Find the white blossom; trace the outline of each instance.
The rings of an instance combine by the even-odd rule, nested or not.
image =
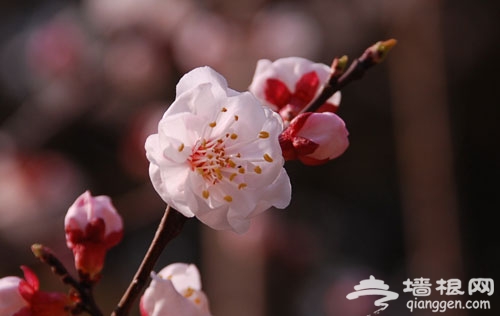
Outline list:
[[[141,316],[210,316],[208,301],[205,295],[201,289],[201,282],[199,272],[195,265],[182,263],[174,263],[164,268],[157,274],[152,273],[152,280],[150,285],[146,290],[141,300],[140,304]]]
[[[182,77],[177,86],[176,99],[168,109],[159,123],[158,133],[148,137],[145,147],[150,165],[150,174],[153,185],[163,200],[187,217],[195,217],[214,229],[230,229],[237,232],[247,231],[251,218],[273,206],[283,208],[289,204],[291,196],[291,188],[289,179],[283,167],[284,162],[278,138],[283,128],[282,121],[278,115],[263,105],[249,92],[240,93],[228,88],[225,79],[208,66],[193,70]]]

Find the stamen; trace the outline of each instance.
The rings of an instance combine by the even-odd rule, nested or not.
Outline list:
[[[232,134],[231,134],[230,138],[234,140],[238,137],[238,135],[234,133]]]
[[[245,168],[241,167],[239,167],[238,170],[239,173],[244,174],[245,172]]]
[[[269,133],[265,131],[262,131],[259,133],[259,137],[265,139],[269,137],[270,135]]]
[[[209,195],[209,191],[207,190],[203,190],[202,193],[203,198],[208,199]]]
[[[231,180],[232,182],[237,175],[237,173],[232,173],[229,178],[230,182]]]
[[[235,122],[236,121],[238,121],[239,120],[239,116],[238,115],[234,115]]]
[[[194,291],[195,290],[190,287],[189,286],[186,290],[185,294],[184,292],[184,297],[188,298],[193,295]]]
[[[232,202],[233,198],[229,195],[228,195],[224,197],[224,200],[228,202]]]
[[[254,169],[255,173],[260,174],[262,173],[262,168],[261,170],[260,166],[256,166]]]
[[[181,152],[182,152],[185,146],[184,143],[180,143],[182,144],[178,147],[178,151]]]
[[[227,108],[223,107],[221,110],[221,112],[227,112]]]
[[[216,126],[216,122],[215,121],[210,123],[209,122],[209,126],[212,128],[214,128]]]
[[[238,185],[238,189],[242,189],[248,186],[247,185],[246,183],[241,183]]]
[[[265,153],[263,157],[267,162],[271,162],[269,163],[273,162],[273,160],[266,152],[266,155]]]

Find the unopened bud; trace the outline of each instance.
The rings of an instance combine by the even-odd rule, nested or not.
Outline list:
[[[342,119],[335,114],[330,112],[317,113],[307,112],[301,114],[294,119],[286,130],[280,135],[279,140],[285,160],[293,160],[297,159],[307,165],[321,165],[341,155],[347,148],[349,144],[348,137],[348,132]]]
[[[119,243],[123,235],[123,226],[122,219],[112,204],[110,198],[106,196],[100,196],[94,197],[87,191],[78,197],[74,203],[69,209],[65,218],[65,229],[67,246],[73,251],[75,259],[75,265],[81,276],[88,277],[90,281],[94,282],[98,280],[104,264],[105,255],[109,249]]]
[[[376,43],[369,48],[368,49],[372,54],[373,62],[377,64],[383,61],[391,49],[397,44],[397,40],[393,39],[391,39],[384,41],[380,41]]]

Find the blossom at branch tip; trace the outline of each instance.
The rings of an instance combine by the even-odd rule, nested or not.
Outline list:
[[[296,57],[289,57],[279,59],[273,62],[266,59],[259,60],[256,69],[252,82],[249,87],[249,91],[251,92],[265,104],[280,114],[285,122],[289,122],[300,113],[307,109],[308,105],[317,97],[328,83],[332,70],[327,65],[319,63],[314,63],[304,58]],[[335,112],[340,104],[341,94],[338,92],[331,96],[319,110],[319,112]]]
[[[0,315],[25,316],[65,316],[70,315],[70,309],[71,301],[68,296],[63,293],[53,292],[47,292],[39,291],[39,281],[37,276],[27,266],[20,266],[24,273],[24,280],[18,277],[12,276],[5,277],[0,279]]]
[[[347,148],[349,144],[348,137],[348,132],[342,119],[335,114],[339,106],[341,97],[340,92],[336,92],[318,108],[317,112],[307,112],[309,106],[321,93],[328,83],[332,74],[332,69],[324,64],[314,63],[304,58],[290,57],[272,61],[266,60],[259,60],[253,80],[249,88],[251,92],[271,108],[279,113],[287,124],[286,128],[280,136],[280,142],[285,160],[299,160],[307,165],[320,165],[341,155]]]
[[[87,191],[78,197],[68,210],[64,220],[67,246],[73,251],[75,259],[75,265],[80,275],[88,277],[90,281],[97,281],[104,264],[105,255],[109,249],[117,244],[121,241],[123,234],[123,224],[121,216],[119,215],[108,196],[93,196]]]
[[[210,316],[208,301],[206,296],[201,289],[201,281],[199,272],[195,265],[182,263],[173,263],[164,268],[157,274],[152,273],[152,280],[150,285],[146,290],[140,301],[140,308],[141,316]]]
[[[271,207],[284,208],[289,204],[291,197],[291,188],[290,181],[283,166],[284,162],[278,138],[283,128],[282,121],[278,115],[263,105],[249,92],[240,93],[227,87],[226,79],[209,67],[201,67],[193,70],[182,77],[177,86],[176,99],[168,109],[159,123],[157,134],[150,135],[145,143],[147,157],[150,162],[150,176],[154,187],[163,200],[187,217],[195,216],[202,222],[215,229],[231,230],[240,233],[248,229],[251,218]]]

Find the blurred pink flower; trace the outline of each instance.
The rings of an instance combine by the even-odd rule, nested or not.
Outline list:
[[[84,0],[84,8],[90,21],[102,32],[106,34],[122,31],[128,29],[135,29],[139,28],[153,34],[167,39],[189,12],[193,10],[193,5],[192,1],[184,0],[144,0],[140,1],[134,0]]]
[[[326,65],[312,62],[306,59],[295,57],[290,57],[271,62],[267,60],[259,60],[254,77],[249,89],[253,93],[266,104],[281,115],[284,121],[290,123],[280,136],[280,141],[285,159],[290,160],[298,159],[308,165],[317,165],[322,164],[341,155],[348,148],[348,132],[342,119],[335,114],[340,102],[340,92],[335,93],[318,109],[318,113],[306,112],[310,104],[316,99],[328,82],[332,70]]]
[[[141,316],[210,316],[208,301],[205,294],[201,289],[201,281],[199,272],[195,265],[180,263],[173,263],[164,268],[157,274],[152,273],[152,280],[150,285],[146,290],[140,301],[140,306]]]
[[[313,57],[318,53],[321,43],[322,38],[321,29],[313,18],[302,8],[296,8],[288,6],[277,6],[271,9],[265,9],[258,13],[254,18],[251,25],[250,32],[249,48],[260,58],[264,57],[272,59],[287,56],[292,56]]]
[[[234,52],[235,46],[238,38],[235,33],[235,27],[219,16],[210,12],[199,11],[188,16],[183,22],[183,24],[173,36],[173,42],[176,44],[172,46],[175,60],[184,70],[187,70],[204,65],[210,65],[213,67],[221,67],[227,63],[230,57]]]
[[[80,274],[84,276],[88,276],[92,282],[98,280],[101,271],[103,267],[106,253],[109,249],[119,243],[123,235],[123,226],[122,219],[112,204],[110,198],[106,196],[100,196],[94,197],[87,191],[78,197],[74,203],[69,209],[65,218],[65,229],[67,246],[73,251],[75,258],[75,265]]]
[[[17,277],[11,276],[0,279],[0,315],[27,316],[65,316],[70,315],[70,308],[71,302],[68,296],[63,293],[53,292],[45,292],[39,291],[39,281],[37,276],[27,266],[20,266],[24,273],[24,280]]]
[[[282,122],[278,115],[265,107],[249,92],[240,93],[228,88],[224,78],[209,67],[195,69],[182,77],[177,86],[177,98],[166,112],[158,126],[158,133],[148,137],[145,145],[150,166],[150,174],[154,187],[163,200],[188,217],[195,217],[214,229],[229,229],[241,233],[248,229],[251,218],[272,206],[283,208],[289,204],[291,196],[291,188],[289,179],[283,166],[284,162],[277,136],[282,132]]]
[[[89,44],[84,31],[77,20],[76,16],[68,14],[60,14],[54,19],[34,30],[28,39],[26,51],[28,64],[35,74],[42,77],[42,81],[52,77],[69,75],[74,77],[80,71],[86,61]]]

